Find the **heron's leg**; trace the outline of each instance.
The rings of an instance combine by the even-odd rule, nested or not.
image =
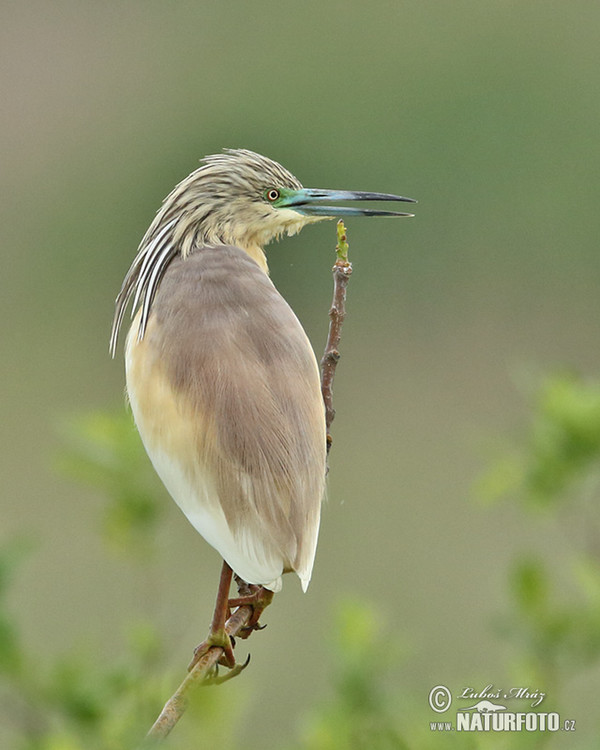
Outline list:
[[[232,668],[235,664],[235,659],[233,651],[232,640],[225,630],[225,624],[230,614],[229,594],[232,577],[232,569],[224,560],[221,572],[214,613],[208,636],[203,642],[196,647],[191,663],[188,667],[188,671],[191,671],[201,658],[213,647],[220,647],[223,651],[223,655],[219,661],[225,666]]]
[[[234,608],[242,606],[250,606],[252,609],[252,615],[247,625],[238,633],[238,637],[243,639],[249,637],[252,631],[262,629],[259,623],[259,619],[263,611],[272,601],[274,594],[273,592],[259,585],[248,584],[237,576],[235,576],[240,595],[236,598],[231,598],[228,603],[230,608]]]

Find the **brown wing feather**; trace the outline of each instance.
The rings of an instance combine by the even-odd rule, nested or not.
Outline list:
[[[227,522],[234,535],[243,532],[262,539],[266,549],[277,549],[284,562],[284,568],[305,571],[312,566],[325,473],[325,425],[317,365],[312,348],[294,313],[259,267],[239,247],[203,247],[184,260],[178,257],[171,262],[156,293],[144,345],[155,353],[177,399],[186,405],[185,412],[197,421],[195,450],[201,465],[210,468]]]

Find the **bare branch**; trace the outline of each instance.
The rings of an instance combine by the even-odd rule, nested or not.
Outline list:
[[[332,270],[334,282],[334,289],[332,305],[329,312],[330,322],[328,336],[323,356],[320,363],[321,373],[321,389],[326,412],[327,448],[328,453],[333,442],[329,431],[335,416],[335,410],[333,406],[333,384],[337,364],[340,358],[339,347],[342,327],[346,313],[345,308],[346,290],[352,271],[352,266],[348,259],[348,247],[346,231],[343,221],[339,220],[337,226],[338,243],[336,247],[337,258]]]

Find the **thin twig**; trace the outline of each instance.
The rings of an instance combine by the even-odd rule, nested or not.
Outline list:
[[[320,363],[321,371],[321,388],[326,414],[327,448],[328,454],[332,443],[330,428],[335,416],[335,410],[333,406],[333,384],[337,364],[340,358],[339,347],[342,327],[346,313],[345,308],[346,290],[352,270],[352,266],[348,259],[348,247],[346,231],[343,221],[339,220],[337,226],[338,243],[336,247],[337,258],[332,270],[334,282],[333,300],[329,313],[330,322],[328,336],[323,356]]]

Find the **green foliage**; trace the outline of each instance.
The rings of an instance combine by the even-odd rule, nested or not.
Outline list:
[[[104,513],[103,528],[106,539],[117,548],[128,553],[133,551],[148,552],[152,545],[152,534],[160,519],[161,500],[164,495],[164,491],[151,466],[129,412],[121,410],[116,413],[95,412],[79,416],[66,423],[63,428],[65,447],[58,461],[57,469],[63,474],[81,483],[101,491],[109,500]]]
[[[295,746],[304,750],[401,750],[408,747],[400,736],[398,724],[397,700],[395,708],[387,687],[386,663],[394,644],[386,642],[381,624],[364,602],[346,601],[339,606],[334,624],[335,640],[333,646],[333,683],[335,691],[333,698],[327,701],[306,720],[301,744]]]
[[[546,377],[534,401],[531,423],[525,444],[496,463],[479,484],[479,491],[490,500],[510,495],[528,504],[543,507],[564,502],[566,495],[595,477],[600,467],[600,382],[587,382],[572,374],[560,374]]]
[[[131,628],[124,656],[100,660],[89,646],[59,657],[46,669],[40,669],[34,655],[24,651],[17,637],[18,623],[8,615],[5,601],[1,599],[0,604],[0,652],[3,656],[0,672],[2,692],[6,697],[0,711],[9,713],[12,730],[9,735],[15,750],[118,750],[137,747],[156,717],[162,705],[181,679],[181,669],[165,676],[164,647],[156,631],[146,622]],[[386,686],[386,669],[384,663],[389,655],[383,644],[383,633],[374,614],[364,603],[347,602],[340,605],[335,622],[334,673],[334,697],[307,719],[302,739],[293,747],[308,750],[333,750],[351,748],[358,750],[401,750],[408,747],[401,738]],[[236,741],[243,732],[243,702],[236,685],[229,683],[226,687],[201,689],[194,693],[189,708],[167,743],[169,748],[218,747],[222,750],[239,746]],[[14,567],[10,548],[0,555],[0,571]],[[5,589],[8,576],[1,575]]]
[[[592,557],[581,557],[570,564],[569,585],[565,593],[563,582],[558,582],[545,563],[541,559],[525,558],[514,564],[511,572],[510,583],[513,605],[506,629],[513,643],[520,646],[520,671],[528,673],[542,684],[558,689],[557,675],[561,674],[561,683],[600,658],[600,562]]]
[[[523,683],[542,685],[555,709],[560,709],[562,698],[568,694],[564,686],[600,660],[600,538],[597,520],[598,474],[600,463],[600,383],[584,380],[571,374],[550,375],[542,382],[533,404],[531,423],[524,441],[492,467],[479,486],[488,499],[510,498],[524,509],[544,509],[547,527],[554,522],[555,529],[563,531],[569,519],[571,525],[578,524],[581,530],[563,538],[563,543],[549,559],[534,555],[529,549],[512,563],[509,572],[510,609],[502,618],[501,632],[513,649],[512,671],[515,678]],[[541,747],[545,741],[541,735],[534,747]]]
[[[19,631],[10,614],[6,603],[9,586],[14,572],[26,552],[28,545],[21,540],[17,540],[5,545],[0,551],[0,674],[4,673],[11,678],[16,678],[23,672],[24,654],[20,640]]]
[[[94,648],[88,644],[52,660],[49,666],[41,667],[36,654],[25,648],[18,637],[19,626],[3,597],[0,601],[0,697],[0,736],[5,746],[17,750],[120,750],[138,747],[169,694],[181,679],[180,671],[165,670],[164,647],[157,632],[146,621],[131,627],[121,655],[105,659],[99,658]],[[230,702],[232,691],[207,690],[199,691],[169,746],[173,748],[209,747],[230,748],[237,723],[235,710]],[[7,560],[12,559],[12,549],[0,553],[0,570],[5,570]]]
[[[0,682],[2,739],[16,750],[114,750],[137,747],[162,706],[182,678],[180,666],[172,672],[166,665],[167,650],[156,630],[146,621],[131,627],[121,654],[103,661],[88,643],[39,666],[37,655],[23,645],[19,623],[9,609],[7,594],[28,546],[19,541],[0,550]],[[428,727],[432,717],[424,702],[416,710],[390,678],[398,666],[397,633],[390,639],[378,615],[363,602],[345,601],[338,606],[333,623],[331,689],[316,690],[316,705],[299,723],[298,739],[280,743],[292,750],[401,750],[439,747],[439,734]],[[503,617],[502,635],[512,645],[512,674],[523,684],[538,684],[559,708],[561,685],[600,659],[600,547],[595,524],[586,522],[588,553],[581,547],[551,561],[534,556],[530,549],[512,564],[509,574],[510,607]],[[523,445],[492,469],[482,486],[490,496],[509,495],[525,507],[545,507],[550,518],[568,502],[573,515],[586,518],[590,488],[594,489],[600,451],[600,385],[565,376],[552,376],[544,382],[535,401],[532,424]],[[158,517],[158,497],[163,493],[153,475],[129,417],[94,414],[71,422],[67,431],[68,449],[60,461],[61,470],[108,495],[109,501],[104,526],[108,541],[148,551]],[[190,707],[164,747],[175,748],[218,747],[223,750],[244,744],[244,704],[240,697],[243,678],[221,687],[197,690]],[[444,747],[464,750],[507,747],[498,737],[444,735]],[[544,747],[548,737],[538,733],[521,739],[529,749]]]

